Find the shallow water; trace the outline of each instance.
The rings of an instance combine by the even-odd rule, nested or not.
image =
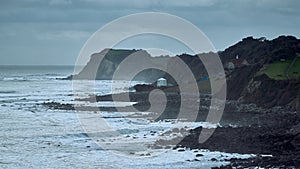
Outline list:
[[[2,66],[0,76],[0,168],[118,168],[206,168],[227,163],[222,160],[227,158],[236,157],[249,157],[249,155],[243,155],[218,152],[210,152],[207,150],[192,150],[186,149],[185,151],[171,150],[155,150],[146,146],[154,142],[158,139],[163,139],[168,140],[180,132],[170,136],[163,135],[164,132],[174,128],[193,128],[199,126],[214,127],[204,123],[186,123],[170,120],[155,122],[140,118],[134,118],[135,112],[126,112],[125,114],[121,112],[89,112],[54,110],[50,110],[39,103],[56,101],[54,102],[88,105],[109,106],[113,103],[90,103],[74,101],[74,98],[85,97],[92,93],[85,89],[96,86],[94,89],[94,94],[107,94],[113,92],[121,92],[127,89],[124,81],[96,81],[94,85],[82,82],[79,90],[74,93],[72,89],[72,81],[64,80],[56,80],[56,78],[64,77],[72,73],[73,67],[12,67]],[[118,135],[109,137],[102,135],[100,140],[94,140],[85,133],[79,120],[77,117],[78,113],[89,113],[100,118],[104,118],[105,121],[113,130],[118,132]],[[133,156],[126,155],[110,151],[115,150],[126,149],[126,145],[129,150],[125,152],[135,151]],[[114,103],[124,107],[133,103]],[[111,89],[111,83],[117,84],[115,89]],[[211,161],[212,157],[218,159],[218,162]],[[203,157],[195,157],[199,153],[203,154]],[[143,147],[138,151],[138,146]],[[130,150],[130,148],[135,148],[135,150]]]

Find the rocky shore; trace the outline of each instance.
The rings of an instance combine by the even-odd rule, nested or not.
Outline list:
[[[217,53],[224,67],[227,89],[227,98],[224,111],[219,107],[222,118],[212,136],[202,144],[197,141],[202,128],[200,127],[190,130],[190,134],[185,136],[175,148],[184,147],[188,148],[216,150],[232,153],[239,153],[256,154],[257,156],[250,159],[231,159],[229,165],[219,168],[247,168],[251,167],[278,168],[300,168],[300,96],[300,87],[299,64],[298,60],[300,51],[300,40],[292,36],[280,36],[272,40],[260,38],[247,37],[223,51]],[[211,80],[223,78],[221,69],[216,69],[216,74],[210,77],[206,71],[206,67],[199,58],[205,58],[212,57],[216,53],[205,53],[197,55],[182,54],[175,57],[152,57],[143,50],[124,50],[106,49],[101,52],[93,54],[89,62],[79,74],[70,76],[65,79],[86,79],[111,80],[114,72],[120,63],[129,55],[136,53],[149,62],[158,63],[166,68],[168,72],[172,72],[177,58],[181,59],[189,68],[195,77],[200,93],[200,97],[182,100],[178,84],[171,76],[163,72],[149,70],[135,77],[140,80],[146,80],[153,85],[136,85],[134,88],[136,92],[129,93],[130,102],[136,102],[133,107],[139,111],[147,111],[151,107],[151,103],[158,107],[166,107],[162,113],[151,109],[153,121],[158,121],[166,119],[182,119],[179,113],[183,105],[186,118],[191,113],[197,113],[196,117],[188,120],[202,122],[206,120],[210,107],[211,98],[209,94],[202,94],[211,92]],[[90,111],[120,111],[129,112],[133,110],[131,106],[119,107],[92,106],[88,104],[76,105],[53,102],[47,102],[42,104],[50,109]],[[96,95],[85,98],[75,99],[83,102],[92,103],[106,101],[121,102],[128,101],[124,93],[100,96]],[[157,87],[165,93],[166,102],[162,101],[158,95],[154,95],[153,100],[149,101],[150,91],[157,89],[155,85],[156,80],[162,77],[168,82],[168,86]],[[104,57],[103,66],[97,64]],[[180,73],[176,76],[184,78],[185,74]],[[289,72],[292,66],[294,71]],[[190,88],[187,83],[185,88]],[[162,141],[165,145],[169,142]],[[286,64],[289,68],[285,69]]]
[[[230,164],[226,166],[222,166],[219,168],[233,168],[256,167],[258,166],[268,168],[274,167],[289,168],[296,168],[300,167],[300,114],[296,111],[288,111],[281,107],[275,107],[266,109],[258,107],[253,104],[243,104],[236,101],[227,101],[223,115],[218,128],[216,129],[214,133],[205,143],[201,144],[197,140],[202,129],[201,127],[191,130],[189,135],[184,138],[175,148],[184,147],[194,149],[207,149],[232,153],[255,154],[258,156],[248,159],[229,159]],[[164,113],[154,120],[159,120],[169,118],[173,119],[177,118],[180,105],[180,94],[172,92],[167,93],[167,105]],[[134,92],[130,94],[130,101],[137,102],[134,107],[141,111],[146,111],[150,106],[148,100],[149,92]],[[91,102],[112,101],[112,95],[116,101],[125,101],[125,94],[121,94],[98,96],[92,96],[88,98],[77,99],[81,101]],[[209,95],[202,95],[200,98],[200,107],[199,114],[196,121],[204,121],[207,115],[210,99]],[[58,102],[49,102],[42,104],[51,109],[74,110],[75,105],[56,103]],[[77,105],[76,109],[92,111],[116,111],[115,107],[78,107]],[[128,106],[121,109],[127,111]],[[160,104],[158,101],[156,104]]]
[[[260,167],[269,168],[273,167],[278,168],[300,168],[300,142],[299,125],[295,125],[291,127],[289,126],[284,127],[284,126],[275,127],[268,126],[260,127],[256,126],[231,128],[233,127],[221,127],[217,128],[212,136],[205,143],[201,144],[198,143],[198,137],[202,128],[197,128],[191,131],[190,135],[184,138],[182,142],[177,145],[180,147],[201,148],[206,149],[222,151],[226,152],[239,153],[256,154],[256,157],[248,159],[230,159],[231,164],[227,166],[223,166],[219,168],[230,168],[239,166],[240,168],[255,167]],[[299,132],[291,132],[296,130]],[[290,119],[289,121],[294,121]]]

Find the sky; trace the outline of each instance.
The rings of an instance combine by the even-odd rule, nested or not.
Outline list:
[[[300,0],[162,0],[57,0],[0,0],[0,65],[74,65],[81,49],[90,36],[99,29],[108,23],[121,17],[132,14],[146,12],[160,12],[172,14],[187,20],[196,26],[207,36],[218,51],[223,50],[241,40],[242,38],[250,36],[257,37],[267,37],[267,39],[273,39],[281,35],[290,35],[300,38]],[[188,53],[188,49],[181,44],[171,39],[163,37],[146,35],[146,36],[132,38],[125,41],[117,47],[120,48],[138,49],[145,48],[159,48],[158,52],[165,51],[175,54],[184,53]]]

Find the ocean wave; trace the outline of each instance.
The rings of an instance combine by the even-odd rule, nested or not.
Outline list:
[[[23,77],[5,77],[0,80],[2,81],[29,81],[29,80]]]
[[[25,75],[28,77],[41,77],[54,76],[63,76],[61,74],[55,73],[46,73],[44,74],[35,74]]]
[[[17,93],[17,91],[12,90],[8,90],[6,91],[0,91],[0,94],[8,94]]]
[[[47,80],[54,80],[63,76],[41,76],[27,75],[29,76],[17,77],[6,77],[0,78],[0,81],[32,81]]]

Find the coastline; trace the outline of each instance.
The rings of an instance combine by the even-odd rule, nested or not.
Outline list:
[[[248,159],[243,159],[233,158],[229,160],[230,164],[218,168],[228,168],[236,166],[245,167],[264,167],[268,168],[273,167],[300,167],[300,117],[299,113],[287,110],[281,107],[276,107],[269,109],[265,109],[258,107],[253,104],[242,104],[237,101],[227,101],[222,120],[212,136],[203,144],[198,144],[198,137],[203,127],[200,127],[190,130],[189,135],[184,137],[182,141],[176,145],[176,148],[205,149],[230,153],[253,154],[257,155]],[[156,121],[164,119],[177,119],[178,107],[180,97],[176,92],[168,93],[168,99],[167,106],[163,114],[156,118]],[[148,96],[150,92],[131,92],[129,101],[136,102],[133,106],[143,112],[149,108]],[[92,96],[88,98],[80,99],[80,101],[92,102],[111,101],[124,101],[124,93],[119,94],[98,96]],[[209,104],[209,96],[205,95],[200,98],[200,106],[199,115],[195,121],[204,121],[207,115]],[[57,103],[53,102],[44,103],[44,105],[51,109],[72,110],[74,105]],[[115,107],[82,107],[82,110],[89,108],[86,110],[105,111],[115,111]],[[127,112],[128,105],[120,109]],[[112,100],[113,97],[118,100]]]

